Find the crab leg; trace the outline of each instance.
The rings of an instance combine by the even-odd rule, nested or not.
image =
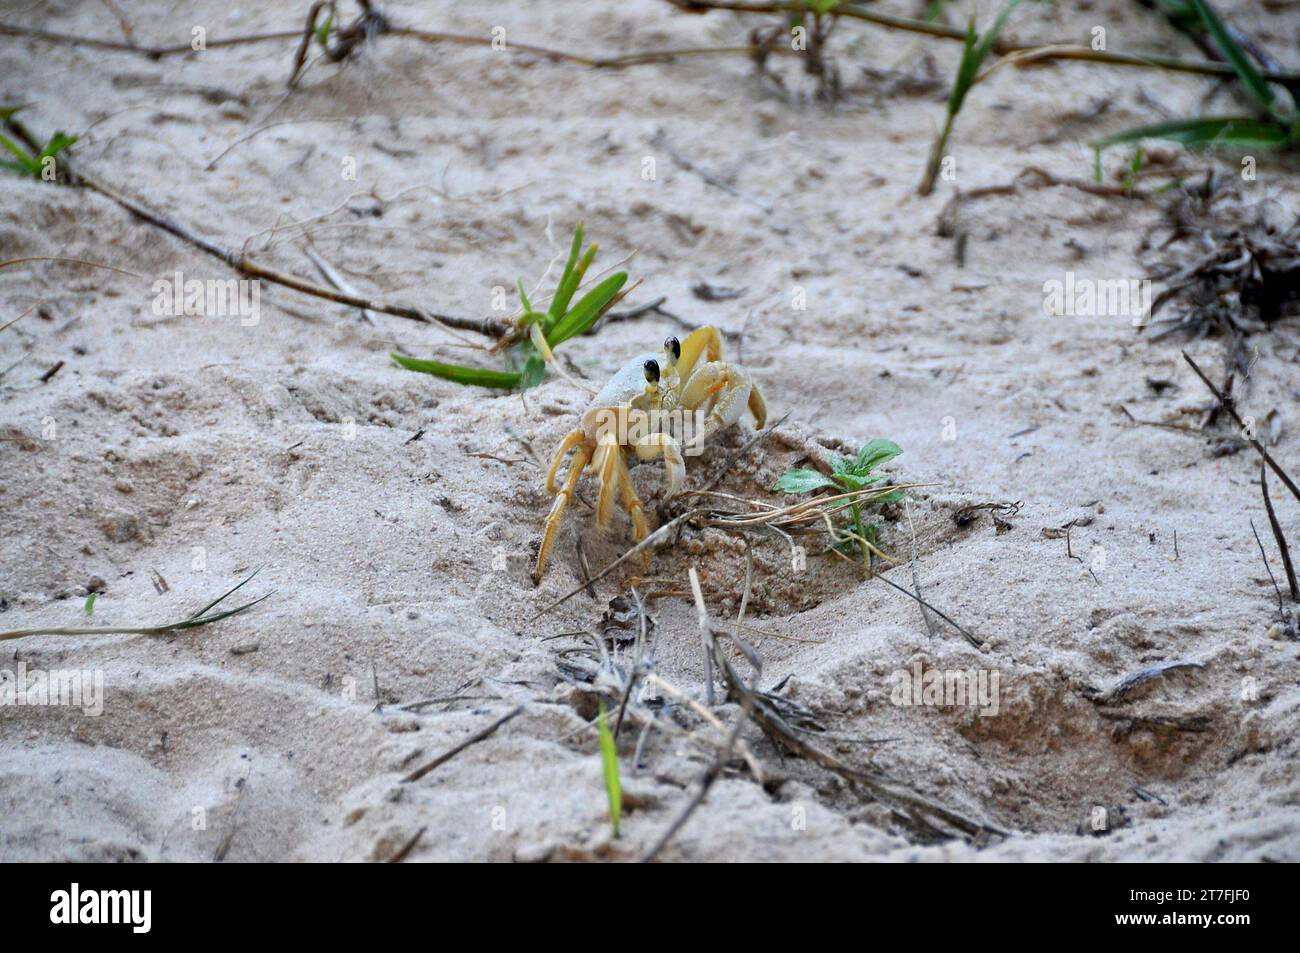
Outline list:
[[[717,328],[712,326],[706,326],[697,329],[687,336],[686,340],[681,343],[681,354],[676,363],[676,369],[682,380],[689,380],[696,365],[702,357],[708,362],[716,362],[722,359],[722,337]]]
[[[617,473],[623,505],[627,509],[633,525],[635,542],[639,543],[648,536],[643,503],[636,492],[626,460],[621,452],[617,454]]]
[[[752,383],[748,401],[748,407],[755,419],[755,429],[762,430],[766,424],[768,412],[765,399],[757,383]]]
[[[597,472],[600,485],[597,504],[597,527],[603,530],[608,527],[612,516],[614,501],[619,482],[618,465],[621,458],[621,449],[615,436],[607,433],[602,435],[594,457],[593,467]]]
[[[564,512],[574,494],[576,486],[591,456],[591,450],[585,445],[581,445],[575,454],[564,484],[556,496],[546,520],[544,533],[538,553],[537,561],[532,575],[535,584],[540,582]]]
[[[563,460],[569,450],[585,441],[587,435],[580,427],[566,435],[554,453],[546,481],[546,488],[548,493],[555,494],[556,490],[555,480]]]
[[[681,394],[681,404],[691,410],[708,407],[708,416],[704,426],[703,438],[707,441],[716,431],[737,421],[753,393],[752,379],[747,371],[739,365],[723,362],[710,362],[698,367],[688,380]],[[760,394],[760,408],[765,416],[766,409]]]

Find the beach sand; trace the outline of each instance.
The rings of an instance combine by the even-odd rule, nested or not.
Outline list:
[[[956,239],[939,225],[953,191],[1008,184],[1028,165],[1088,183],[1096,137],[1197,110],[1212,80],[1072,62],[999,70],[973,90],[953,132],[955,179],[916,195],[961,45],[845,21],[832,42],[845,87],[873,86],[832,107],[783,59],[784,91],[741,56],[688,57],[613,71],[480,46],[380,37],[347,63],[315,62],[289,95],[294,39],[160,58],[0,35],[0,101],[30,103],[22,118],[33,130],[82,132],[71,161],[209,239],[318,282],[310,248],[364,293],[472,318],[509,316],[518,279],[548,295],[578,222],[601,248],[596,268],[624,268],[639,284],[620,309],[656,300],[688,326],[717,325],[785,423],[755,446],[748,416],[687,465],[687,483],[764,501],[784,470],[882,436],[904,449],[882,472],[917,487],[883,517],[884,578],[913,590],[984,643],[981,649],[902,593],[811,546],[801,573],[780,537],[752,537],[755,578],[743,634],[763,661],[759,686],[810,710],[822,728],[808,743],[1008,836],[956,837],[771,744],[752,723],[740,734],[765,783],[735,755],[662,860],[1243,861],[1300,859],[1300,645],[1286,638],[1251,519],[1282,581],[1250,448],[1128,418],[1197,427],[1213,400],[1179,355],[1184,346],[1215,381],[1224,379],[1223,340],[1142,335],[1127,315],[1046,315],[1045,282],[1143,279],[1153,254],[1193,262],[1203,249],[1163,243],[1168,203],[1033,186],[963,204]],[[262,282],[256,315],[170,315],[155,281],[238,279],[232,269],[92,192],[0,174],[0,259],[74,257],[122,271],[40,259],[0,269],[0,325],[36,307],[0,334],[0,628],[148,625],[182,618],[259,569],[237,596],[272,596],[238,617],[165,636],[39,636],[0,644],[0,669],[101,672],[103,714],[62,706],[0,707],[0,860],[282,861],[619,860],[641,857],[690,800],[725,736],[680,702],[662,706],[634,764],[644,721],[633,717],[620,738],[624,810],[619,838],[611,834],[590,688],[565,681],[566,665],[636,566],[536,615],[583,580],[576,539],[596,572],[631,545],[626,516],[597,532],[595,479],[584,479],[540,587],[528,577],[550,501],[542,467],[589,397],[557,374],[523,396],[459,386],[393,366],[389,351],[501,367],[481,336],[327,302]],[[653,0],[387,5],[393,23],[599,54],[744,43],[761,18],[686,14]],[[694,565],[718,626],[735,617],[746,573],[744,542],[717,529],[690,529],[658,551],[641,591],[676,591],[651,602],[655,672],[702,704],[704,656],[686,577]],[[1186,39],[1134,3],[1021,7],[1007,30],[1020,42],[1083,41],[1104,23],[1110,48],[1199,56]],[[1274,456],[1299,475],[1300,338],[1294,320],[1247,338],[1252,372],[1236,393],[1242,413],[1282,415]],[[306,6],[141,0],[124,8],[140,44],[301,28]],[[658,312],[605,325],[560,349],[592,387],[684,326]],[[1249,182],[1229,154],[1216,164],[1234,200],[1289,224],[1299,204],[1293,166],[1262,154]],[[996,713],[985,705],[895,705],[896,674],[917,669],[997,676]],[[111,3],[0,4],[3,21],[85,36],[122,37]],[[1219,4],[1266,47],[1292,61],[1300,5]],[[633,468],[653,523],[664,518],[661,462]],[[415,781],[402,779],[520,706],[519,715]],[[1300,508],[1275,479],[1271,493],[1288,536],[1300,540]],[[1202,172],[1217,161],[1155,144],[1149,159]],[[1187,662],[1125,692],[1099,697],[1150,665]],[[1132,150],[1105,155],[1105,182],[1118,183]],[[739,294],[710,302],[691,290],[702,283]],[[892,0],[881,8],[913,17],[925,4]],[[1221,91],[1206,113],[1244,109]]]

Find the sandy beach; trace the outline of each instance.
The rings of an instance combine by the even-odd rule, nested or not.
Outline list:
[[[1098,189],[1091,142],[1144,123],[1245,111],[1243,94],[1209,76],[1065,60],[998,68],[968,94],[932,195],[917,194],[963,44],[849,20],[829,40],[841,95],[828,102],[796,56],[688,55],[613,69],[524,51],[525,44],[600,58],[653,50],[744,45],[773,15],[685,12],[659,0],[384,4],[389,22],[501,44],[374,36],[339,63],[317,54],[290,90],[296,37],[223,47],[221,37],[302,31],[308,4],[1,2],[0,23],[147,46],[187,44],[201,28],[208,48],[167,57],[0,33],[0,97],[36,135],[79,134],[68,163],[218,246],[321,285],[320,261],[357,294],[475,321],[508,323],[521,312],[516,282],[548,301],[579,222],[600,251],[588,279],[623,270],[636,285],[594,331],[565,342],[543,384],[523,392],[463,386],[396,366],[389,353],[502,369],[507,357],[487,335],[324,300],[240,272],[93,189],[0,172],[0,629],[149,626],[183,619],[251,575],[223,607],[269,596],[233,618],[164,634],[41,635],[0,642],[0,673],[86,673],[86,704],[0,704],[0,861],[632,861],[651,851],[720,762],[706,797],[656,855],[662,861],[1300,861],[1300,654],[1282,560],[1262,501],[1259,456],[1182,357],[1184,349],[1216,384],[1233,372],[1235,406],[1280,466],[1300,478],[1300,330],[1294,310],[1230,343],[1202,326],[1164,335],[1098,305],[1049,313],[1048,296],[1115,281],[1158,295],[1221,241],[1293,227],[1300,205],[1295,156],[1210,154],[1152,141],[1126,195],[1133,147],[1106,150]],[[552,496],[544,484],[552,452],[603,384],[630,359],[708,324],[764,392],[770,429],[746,414],[686,463],[686,487],[779,508],[806,498],[772,491],[788,469],[829,467],[877,437],[903,449],[878,472],[907,488],[902,501],[872,508],[881,552],[871,570],[830,553],[816,523],[797,541],[685,521],[644,567],[632,560],[580,589],[632,546],[632,524],[618,507],[608,532],[596,529],[597,477],[581,480],[540,586],[530,576]],[[1190,40],[1139,3],[1099,1],[1017,8],[1004,33],[1020,44],[1081,43],[1104,24],[1110,49],[1204,60]],[[691,569],[727,659],[825,760],[775,743],[717,671],[710,692]],[[1217,8],[1283,62],[1295,64],[1300,3],[1220,1]],[[637,644],[647,651],[617,741],[623,816],[613,836],[597,728],[601,700],[615,713]],[[651,529],[682,513],[686,498],[664,499],[664,462],[630,460]],[[218,313],[188,314],[176,290],[192,280],[232,291]],[[1267,485],[1286,538],[1300,540],[1300,504],[1272,474]],[[926,673],[971,673],[966,703],[925,695]],[[602,618],[631,586],[646,607],[619,635]],[[870,9],[923,19],[925,2],[886,0]],[[1205,305],[1184,294],[1162,306],[1167,319]],[[939,22],[964,30],[971,5],[960,3]]]

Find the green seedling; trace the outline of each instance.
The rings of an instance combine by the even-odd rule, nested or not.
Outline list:
[[[22,175],[52,181],[57,170],[57,158],[59,153],[76,142],[78,137],[57,131],[39,153],[34,154],[22,144],[0,132],[0,145],[15,158],[0,158],[0,167]],[[25,106],[2,106],[0,110],[0,122],[8,120],[22,110]]]
[[[599,738],[604,780],[609,806],[609,810],[614,838],[618,838],[622,807],[621,784],[616,744],[607,722],[605,706],[602,700],[599,705]]]
[[[1186,32],[1198,24],[1214,42],[1259,110],[1258,116],[1198,117],[1171,121],[1131,129],[1092,143],[1096,154],[1095,169],[1100,181],[1100,153],[1113,145],[1136,143],[1149,139],[1172,141],[1190,147],[1214,147],[1242,152],[1290,148],[1300,143],[1300,120],[1293,105],[1288,108],[1255,66],[1250,57],[1207,0],[1187,0],[1180,9]],[[1172,3],[1161,3],[1167,15],[1178,12]]]
[[[882,480],[885,476],[871,472],[879,465],[901,454],[902,450],[893,441],[877,438],[867,443],[854,458],[836,457],[831,461],[832,472],[829,476],[815,469],[798,468],[787,471],[777,481],[772,490],[792,494],[805,494],[828,488],[837,492],[852,492],[864,489]],[[835,504],[831,509],[849,509],[852,532],[833,540],[832,549],[860,556],[866,571],[870,571],[870,556],[875,547],[877,526],[866,524],[863,517],[864,504],[854,497]],[[871,503],[888,503],[902,500],[903,490],[898,490],[877,498]]]
[[[314,32],[315,39],[323,49],[328,49],[329,45],[329,41],[334,24],[335,15],[331,7],[331,12],[315,27]]]
[[[547,363],[553,360],[553,350],[565,342],[588,331],[619,300],[628,276],[626,272],[618,272],[604,279],[573,304],[585,274],[595,258],[599,246],[594,244],[583,250],[584,229],[581,223],[576,229],[567,263],[546,311],[535,310],[520,279],[518,286],[523,309],[510,336],[509,358],[512,366],[505,370],[495,370],[408,357],[393,352],[392,358],[404,368],[437,376],[461,384],[502,389],[528,389],[539,385],[544,378]]]
[[[974,14],[970,20],[965,38],[962,57],[947,105],[947,115],[943,129],[933,145],[922,182],[918,190],[920,195],[927,196],[933,191],[954,125],[968,92],[977,80],[980,68],[991,51],[1010,16],[1022,0],[1008,0],[989,29],[982,34],[977,32]]]

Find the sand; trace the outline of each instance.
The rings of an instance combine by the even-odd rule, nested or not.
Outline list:
[[[967,838],[927,828],[824,769],[778,751],[752,724],[740,736],[765,775],[760,785],[735,752],[705,801],[660,855],[663,860],[1244,861],[1300,859],[1300,647],[1280,630],[1276,597],[1250,528],[1253,518],[1280,579],[1251,449],[1218,454],[1200,434],[1135,424],[1127,417],[1197,426],[1211,399],[1178,354],[1182,346],[1221,381],[1223,342],[1140,336],[1126,316],[1046,316],[1045,281],[1144,278],[1163,206],[1048,186],[967,204],[963,262],[938,222],[952,192],[1008,183],[1026,165],[1087,181],[1096,136],[1196,110],[1210,80],[1076,63],[998,72],[973,91],[953,137],[956,179],[915,195],[960,47],[846,23],[834,41],[844,85],[862,86],[864,65],[918,78],[819,104],[808,79],[783,62],[784,92],[741,57],[693,58],[610,71],[466,46],[384,37],[344,65],[318,61],[287,96],[293,40],[163,59],[0,36],[0,101],[26,101],[32,129],[84,131],[74,163],[212,239],[317,281],[309,247],[364,292],[473,318],[493,316],[493,289],[536,285],[582,221],[606,268],[621,263],[641,283],[622,308],[655,300],[689,325],[717,324],[786,423],[749,452],[750,418],[688,464],[688,481],[763,500],[784,469],[885,436],[905,451],[883,468],[895,481],[925,484],[887,513],[880,545],[905,563],[885,573],[979,636],[979,649],[900,592],[812,549],[800,574],[780,539],[756,539],[748,637],[764,663],[759,684],[816,715],[818,747],[1008,835]],[[0,670],[82,670],[103,675],[103,713],[62,706],[0,707],[0,860],[280,861],[619,860],[641,857],[686,805],[724,736],[683,704],[662,706],[636,762],[639,716],[619,740],[625,805],[619,838],[610,831],[590,688],[570,684],[572,653],[629,576],[621,570],[536,620],[532,616],[583,580],[575,540],[598,570],[628,547],[627,518],[596,532],[594,481],[584,481],[539,588],[528,577],[549,501],[541,468],[588,398],[558,375],[523,397],[467,388],[393,367],[388,351],[488,364],[480,337],[260,286],[258,318],[157,313],[155,280],[238,278],[229,268],[93,193],[0,175],[0,258],[78,257],[132,273],[40,260],[0,269],[0,325],[39,305],[0,335],[0,629],[157,623],[185,616],[261,567],[241,593],[272,596],[242,616],[169,636],[40,636],[0,644]],[[597,53],[745,42],[755,18],[689,16],[653,0],[388,6],[403,24]],[[1019,11],[1010,32],[1023,41],[1084,38],[1104,23],[1111,47],[1195,56],[1188,42],[1137,5],[1113,1]],[[1275,457],[1299,474],[1300,337],[1292,320],[1248,339],[1252,372],[1237,394],[1244,413],[1282,415]],[[301,6],[143,0],[124,7],[139,43],[300,28]],[[713,615],[733,618],[744,579],[744,545],[719,531],[691,529],[656,555],[649,588],[682,590],[696,565]],[[607,325],[561,349],[593,386],[682,326],[657,312]],[[702,703],[705,671],[693,607],[680,596],[652,603],[656,673]],[[997,707],[894,704],[892,674],[915,668],[997,675]],[[3,19],[86,36],[121,37],[111,4],[3,4]],[[1292,166],[1261,155],[1257,180],[1233,184],[1246,201],[1290,222],[1299,204]],[[1275,54],[1294,52],[1296,4],[1219,4]],[[418,779],[401,780],[519,706],[520,715]],[[634,468],[653,521],[663,518],[660,463]],[[1152,664],[1185,662],[1112,700],[1096,697]],[[1283,528],[1300,539],[1300,508],[1272,481]],[[1204,170],[1213,160],[1154,146],[1153,158]],[[740,292],[713,302],[691,292],[700,282]],[[1112,184],[1132,154],[1119,149],[1105,160]],[[888,10],[913,16],[923,4],[890,0]],[[1207,112],[1243,108],[1222,92]]]

